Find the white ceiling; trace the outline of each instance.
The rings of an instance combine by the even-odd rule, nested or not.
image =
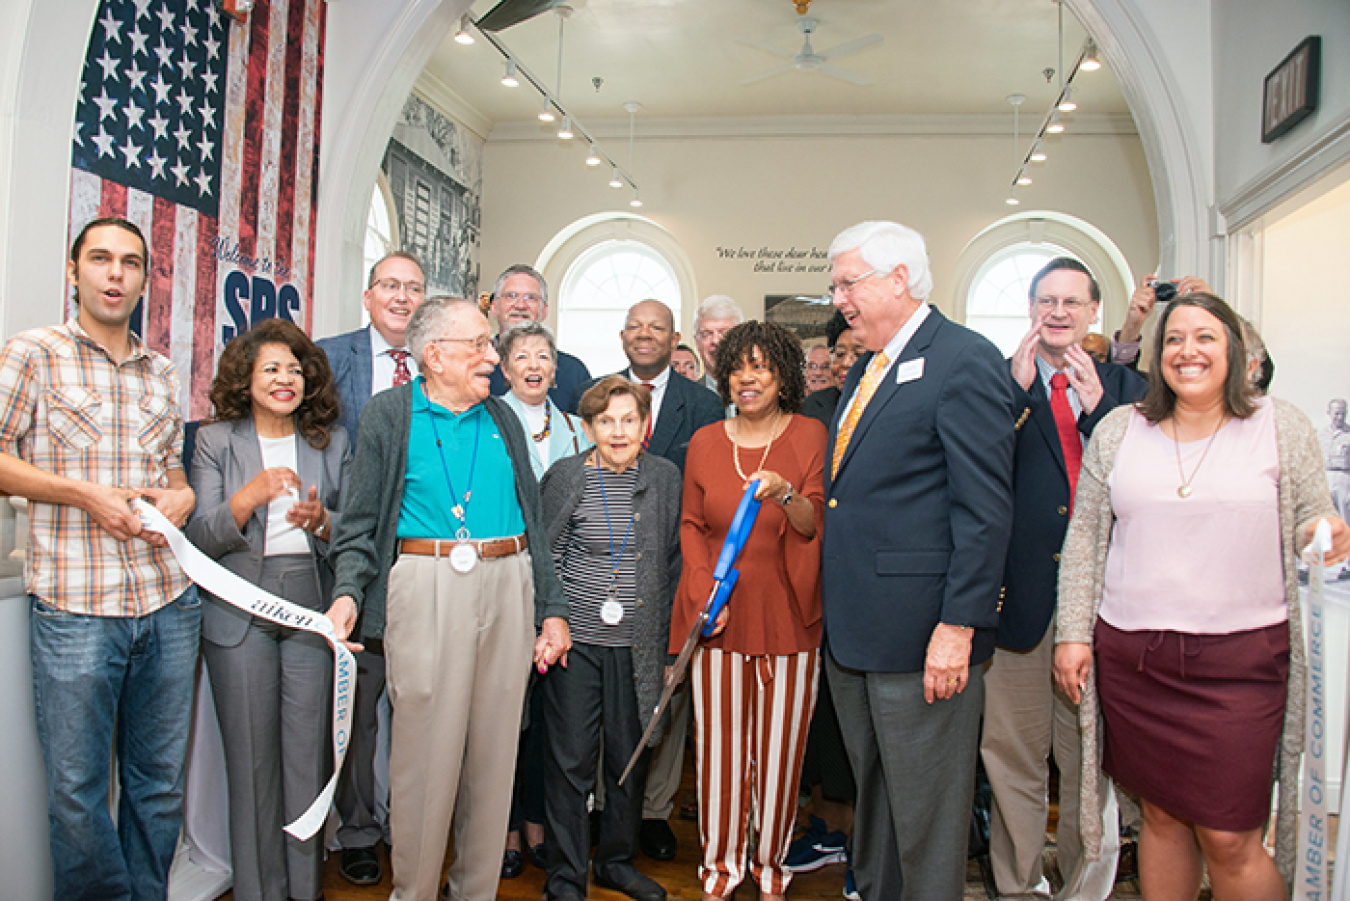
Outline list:
[[[873,80],[861,87],[819,74],[793,70],[748,86],[741,82],[786,60],[737,41],[746,38],[796,53],[803,41],[792,0],[570,0],[575,12],[566,23],[561,100],[571,113],[603,135],[602,123],[626,120],[625,101],[640,101],[639,136],[645,121],[665,119],[745,119],[761,117],[929,117],[1009,115],[1006,95],[1020,92],[1029,98],[1022,108],[1022,132],[1035,128],[1058,93],[1058,75],[1048,84],[1042,70],[1058,66],[1058,5],[1052,0],[814,0],[808,14],[820,21],[812,43],[818,53],[876,32],[885,40],[836,63]],[[423,79],[458,101],[467,125],[486,132],[504,127],[519,133],[540,112],[541,96],[524,82],[516,90],[500,86],[503,58],[481,36],[472,47],[456,44],[449,33],[427,66]],[[553,91],[556,84],[558,16],[548,12],[497,34],[521,64]],[[1128,107],[1109,68],[1079,74],[1075,82],[1080,119],[1129,116]],[[1086,33],[1067,9],[1064,15],[1064,66],[1067,75]],[[497,0],[478,0],[472,14],[482,16]],[[591,79],[603,79],[598,92]]]

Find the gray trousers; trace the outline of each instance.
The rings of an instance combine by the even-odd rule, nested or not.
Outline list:
[[[203,640],[203,650],[223,739],[229,799],[229,830],[236,901],[284,901],[288,898],[317,899],[322,893],[322,832],[303,843],[283,832],[283,826],[304,812],[322,789],[330,764],[333,653],[321,637],[253,619],[239,645],[224,647]],[[322,609],[311,559],[304,554],[264,558],[260,587],[309,609]]]
[[[982,667],[971,667],[967,688],[952,699],[926,704],[923,695],[923,673],[865,673],[841,667],[827,650],[826,664],[842,733],[857,785],[853,840],[853,865],[858,891],[863,898],[891,901],[959,901],[963,897],[967,851],[984,691]]]

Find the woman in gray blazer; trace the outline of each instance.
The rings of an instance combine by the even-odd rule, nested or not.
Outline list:
[[[339,403],[326,356],[295,324],[272,318],[228,343],[210,392],[216,418],[199,430],[190,478],[198,503],[185,533],[196,546],[230,570],[276,595],[310,609],[324,611],[333,580],[326,556],[346,491],[350,450],[346,430],[336,425]],[[284,834],[282,827],[305,811],[323,787],[328,763],[332,654],[321,637],[268,624],[204,592],[203,650],[224,742],[235,897],[237,901],[315,899],[322,897],[322,834],[302,842]]]

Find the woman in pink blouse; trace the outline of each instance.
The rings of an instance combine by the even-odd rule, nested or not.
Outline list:
[[[1350,532],[1331,505],[1314,430],[1303,413],[1285,402],[1257,396],[1248,385],[1240,320],[1221,299],[1201,291],[1178,297],[1161,314],[1145,400],[1112,412],[1095,430],[1083,462],[1073,516],[1062,555],[1055,672],[1057,683],[1080,707],[1084,736],[1084,804],[1097,790],[1097,707],[1106,723],[1100,768],[1142,801],[1143,825],[1138,846],[1143,895],[1160,899],[1196,898],[1207,865],[1215,898],[1284,899],[1293,864],[1299,750],[1302,738],[1303,643],[1299,613],[1297,559],[1319,517],[1333,522],[1336,560],[1350,552]],[[1282,750],[1277,865],[1263,848],[1277,747]],[[1089,854],[1102,829],[1087,817],[1083,829]]]

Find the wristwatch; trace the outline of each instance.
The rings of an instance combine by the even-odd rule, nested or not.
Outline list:
[[[786,508],[794,498],[794,491],[791,485],[789,485],[787,491],[779,501],[780,505]]]

